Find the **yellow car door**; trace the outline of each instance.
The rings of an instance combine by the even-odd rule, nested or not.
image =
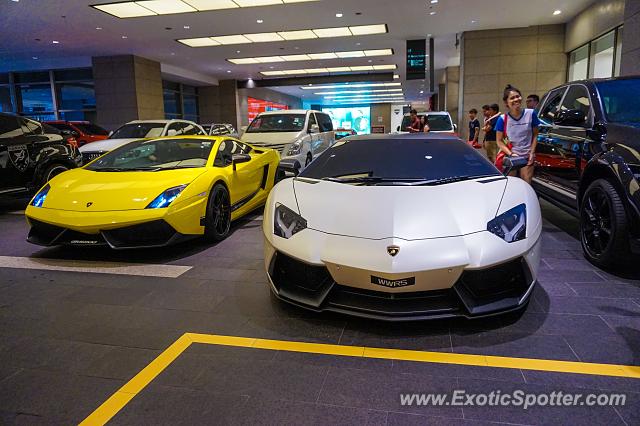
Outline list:
[[[228,176],[232,210],[235,210],[251,201],[261,188],[263,169],[261,162],[250,156],[251,147],[239,141],[232,139],[225,139],[221,144],[219,148],[219,154],[221,153],[225,160],[226,168],[228,168]],[[240,155],[248,155],[250,159],[245,162],[237,162],[234,166],[232,157],[237,154]]]

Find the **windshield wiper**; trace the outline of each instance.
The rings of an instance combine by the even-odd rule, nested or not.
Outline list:
[[[160,169],[156,167],[136,167],[132,168],[114,167],[101,167],[99,168],[95,168],[89,169],[89,170],[101,172],[121,172],[142,171],[156,171]]]
[[[369,176],[361,176],[357,177],[355,176],[353,177],[328,177],[321,179],[328,181],[342,183],[364,183],[369,184],[388,183],[411,184],[415,182],[419,182],[423,179],[413,178],[388,178]]]
[[[426,180],[417,181],[411,184],[413,185],[420,186],[427,186],[431,185],[433,186],[452,183],[468,180],[488,177],[497,176],[499,175],[461,175],[459,176],[453,176],[442,178]]]

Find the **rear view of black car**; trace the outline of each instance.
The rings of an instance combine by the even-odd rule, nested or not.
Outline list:
[[[536,152],[536,166],[533,186],[542,197],[578,216],[580,221],[580,233],[583,250],[587,259],[598,266],[607,267],[631,264],[633,256],[640,253],[640,76],[632,77],[579,81],[568,83],[552,90],[544,96],[539,111],[541,123]]]
[[[64,136],[34,120],[9,114],[0,113],[0,197],[27,195],[36,190],[49,180],[56,175],[81,164],[81,158],[76,145],[67,140]]]

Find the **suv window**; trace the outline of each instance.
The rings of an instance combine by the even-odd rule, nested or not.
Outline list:
[[[4,139],[5,138],[11,138],[22,135],[22,131],[18,125],[18,121],[14,116],[10,116],[0,115],[0,138]]]
[[[316,114],[319,123],[320,131],[321,132],[333,131],[333,124],[331,118],[326,114]]]
[[[307,131],[310,131],[312,126],[312,125],[317,124],[316,118],[314,113],[310,113],[309,116],[309,120],[308,124]]]
[[[201,133],[200,129],[195,125],[191,123],[182,122],[182,126],[183,126],[182,130],[182,134],[187,135],[197,135]]]
[[[175,122],[170,124],[167,130],[167,136],[170,136],[182,134],[183,124],[184,123],[179,122]]]
[[[226,167],[232,163],[232,158],[233,154],[249,154],[252,149],[250,146],[238,141],[228,139],[220,143],[213,165],[215,167]]]
[[[559,110],[579,110],[583,112],[585,116],[585,122],[582,126],[586,126],[590,119],[590,115],[591,107],[589,94],[585,87],[580,85],[572,85],[569,89]]]
[[[562,99],[563,95],[566,90],[566,86],[551,92],[548,95],[544,105],[540,111],[539,118],[540,118],[549,123],[552,123],[557,111],[559,105]]]

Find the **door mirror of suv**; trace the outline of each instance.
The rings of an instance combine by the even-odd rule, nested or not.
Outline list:
[[[236,170],[236,164],[248,162],[251,160],[251,156],[248,154],[233,154],[232,158],[233,170]]]
[[[318,133],[320,132],[319,125],[317,124],[313,124],[310,126],[309,133],[314,134]]]
[[[564,110],[558,112],[553,121],[557,125],[579,127],[584,126],[586,121],[586,116],[584,112],[580,110],[574,109],[570,109]]]

